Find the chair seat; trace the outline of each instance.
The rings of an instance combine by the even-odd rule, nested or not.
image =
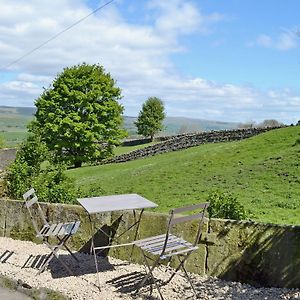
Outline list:
[[[139,247],[143,250],[151,254],[156,255],[160,255],[160,258],[163,259],[176,255],[189,252],[198,249],[198,247],[194,246],[190,243],[181,238],[171,234],[169,234],[165,250],[162,254],[162,252],[164,247],[166,236],[165,234],[160,235],[136,241],[135,245]]]
[[[61,223],[48,225],[44,225],[40,231],[37,235],[37,237],[44,237],[57,236],[61,236],[72,235],[76,233],[79,228],[80,222],[81,221],[73,221],[75,222],[65,223]]]

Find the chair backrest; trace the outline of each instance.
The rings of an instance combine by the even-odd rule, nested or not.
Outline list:
[[[38,198],[33,188],[32,188],[22,195],[25,202],[25,206],[26,206],[28,210],[34,227],[36,231],[36,233],[39,233],[39,227],[37,221],[33,212],[35,206],[36,207],[37,207],[38,214],[43,223],[43,225],[49,225],[44,214],[38,201]]]
[[[194,242],[193,241],[193,246],[196,246],[198,244],[201,234],[202,225],[205,219],[205,213],[207,209],[209,206],[209,202],[203,202],[205,203],[201,203],[189,206],[173,209],[170,212],[169,220],[166,237],[166,241],[168,238],[168,236],[171,232],[173,225],[180,223],[187,222],[193,220],[198,220],[198,226]],[[193,212],[193,214],[191,214],[184,216],[180,213],[184,213],[182,212]]]

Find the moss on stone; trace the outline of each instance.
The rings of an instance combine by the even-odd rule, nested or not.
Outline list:
[[[38,300],[67,300],[68,298],[62,294],[62,293],[45,288],[41,288],[37,289],[33,288],[28,288],[24,287],[22,282],[21,281],[17,281],[4,276],[0,275],[0,286],[11,290],[17,291],[24,294],[33,299]]]

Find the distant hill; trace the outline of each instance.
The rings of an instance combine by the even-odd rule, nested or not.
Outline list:
[[[4,106],[0,106],[0,114],[2,118],[2,114],[10,114],[25,117],[32,117],[35,112],[36,109],[33,107],[16,107]]]
[[[170,135],[186,133],[203,131],[220,130],[235,129],[239,127],[239,123],[229,122],[224,122],[208,120],[187,118],[183,117],[166,117],[164,123],[165,129],[159,135]],[[136,135],[136,128],[134,124],[137,118],[133,117],[125,116],[124,119],[124,126],[128,131],[132,135]]]
[[[33,117],[34,111],[35,113],[35,108],[31,107],[14,107],[0,106],[0,136],[4,138],[7,147],[13,147],[19,144],[23,141],[27,134],[27,125]]]
[[[33,118],[33,115],[35,111],[35,108],[27,107],[12,107],[0,106],[0,131],[3,132],[14,132],[27,131],[26,125],[27,125],[29,121]]]
[[[27,129],[27,125],[32,119],[35,112],[35,107],[18,107],[0,106],[0,132],[10,146],[19,143],[26,135]],[[193,119],[181,117],[167,117],[164,122],[165,129],[159,135],[171,135],[181,133],[196,132],[203,131],[218,130],[233,129],[238,127],[238,123],[213,121],[209,120]],[[124,116],[124,127],[129,133],[131,137],[137,136],[136,129],[134,122],[136,121],[136,117]]]

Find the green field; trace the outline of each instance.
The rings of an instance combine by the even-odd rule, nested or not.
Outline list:
[[[26,138],[27,134],[27,133],[25,130],[24,132],[20,131],[12,132],[8,131],[6,132],[0,132],[0,137],[4,139],[5,143],[5,147],[9,148],[13,148],[18,146],[18,145],[22,143],[22,141]]]
[[[27,124],[32,120],[33,116],[33,108],[28,108],[6,107],[0,106],[0,136],[5,142],[5,147],[16,147],[26,138],[27,134]]]
[[[295,142],[300,139],[300,126],[275,130],[246,140],[236,142],[213,144],[208,144],[181,151],[164,154],[149,158],[124,163],[87,167],[69,170],[68,174],[75,179],[76,184],[81,190],[81,196],[103,195],[123,193],[138,193],[155,202],[159,205],[157,211],[167,212],[170,208],[205,200],[208,194],[215,189],[232,192],[249,212],[249,219],[281,224],[300,224],[300,143]]]
[[[120,146],[115,148],[114,151],[114,155],[119,155],[127,153],[140,149],[150,146],[155,144],[157,142],[150,142],[152,143],[147,143],[139,145],[131,146]]]

